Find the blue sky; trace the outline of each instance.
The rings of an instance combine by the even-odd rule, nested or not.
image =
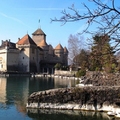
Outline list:
[[[55,48],[60,42],[64,48],[65,45],[67,48],[68,44],[68,39],[70,34],[75,34],[81,31],[85,26],[85,22],[80,22],[68,23],[63,26],[62,27],[62,23],[56,22],[51,22],[50,18],[54,18],[55,17],[59,18],[62,16],[61,11],[67,8],[73,4],[74,4],[76,8],[78,8],[80,12],[85,12],[85,10],[82,4],[83,2],[89,5],[91,8],[92,9],[93,7],[91,3],[88,4],[88,0],[80,1],[82,0],[63,0],[65,1],[59,0],[0,0],[0,41],[3,40],[10,39],[11,41],[16,43],[18,40],[18,38],[21,38],[28,33],[32,38],[32,36],[31,34],[39,27],[46,33],[47,37],[46,39],[48,44],[52,44]],[[39,18],[40,20],[40,25],[39,22]],[[104,0],[107,1],[109,0]]]

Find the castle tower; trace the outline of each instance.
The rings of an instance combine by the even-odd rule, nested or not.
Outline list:
[[[54,51],[55,55],[59,58],[60,62],[63,63],[64,55],[64,50],[61,44],[59,44],[55,47]]]
[[[42,59],[46,60],[48,55],[48,51],[49,47],[45,40],[44,39],[40,41],[38,45],[39,47],[43,49],[43,52],[44,58]]]
[[[38,45],[42,40],[45,40],[46,43],[46,34],[39,28],[34,32],[32,34],[32,38],[34,42]]]
[[[68,64],[68,51],[66,47],[64,47],[64,62],[63,60],[64,64],[65,65],[67,66]]]
[[[18,64],[19,71],[28,72],[37,72],[38,67],[37,62],[38,64],[38,55],[37,46],[30,36],[27,34],[23,37],[24,38],[19,39],[17,43],[16,42],[16,47],[20,50]]]

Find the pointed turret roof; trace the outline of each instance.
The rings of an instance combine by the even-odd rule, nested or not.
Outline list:
[[[66,47],[64,47],[64,52],[67,53],[68,53],[68,51]]]
[[[48,47],[53,49],[53,47],[50,43],[49,45],[50,46]]]
[[[45,35],[46,37],[46,34],[39,28],[34,32],[33,31],[32,35]]]
[[[63,48],[61,44],[58,44],[55,48],[55,50],[62,50]]]
[[[38,45],[38,46],[43,47],[43,46],[47,46],[47,44],[45,40],[43,39]]]
[[[19,45],[29,44],[36,45],[36,44],[28,34],[26,34],[23,38],[19,39],[20,40],[16,43]]]

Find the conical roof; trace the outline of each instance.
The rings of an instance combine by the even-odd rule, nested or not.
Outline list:
[[[53,47],[50,43],[49,45],[50,46],[48,47],[53,49]]]
[[[68,53],[68,51],[66,47],[64,47],[64,52],[67,53]]]
[[[19,45],[29,44],[36,45],[36,44],[28,34],[27,34],[16,43]]]
[[[33,31],[32,35],[45,35],[46,37],[46,34],[39,28],[34,32]]]
[[[47,44],[45,40],[43,39],[38,45],[38,46],[43,47],[43,46],[47,46]]]
[[[55,48],[55,50],[62,50],[63,48],[61,44],[58,44]]]

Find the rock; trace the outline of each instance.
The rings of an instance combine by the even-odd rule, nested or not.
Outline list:
[[[31,94],[28,99],[28,103],[26,107],[37,108],[46,108],[65,109],[76,109],[93,110],[104,111],[108,111],[114,108],[116,108],[116,109],[120,107],[120,97],[119,95],[120,91],[120,87],[107,87],[99,86],[101,87],[95,86],[86,86],[81,88],[77,87],[74,87],[70,89],[70,88],[68,89],[64,88],[52,90],[41,91]],[[71,104],[72,107],[68,107],[67,104]]]
[[[88,71],[84,77],[81,77],[80,82],[80,84],[85,84],[83,85],[92,84],[94,86],[120,86],[120,74],[118,73],[107,73],[99,71],[93,71],[95,72]],[[81,81],[82,79],[82,83]]]

